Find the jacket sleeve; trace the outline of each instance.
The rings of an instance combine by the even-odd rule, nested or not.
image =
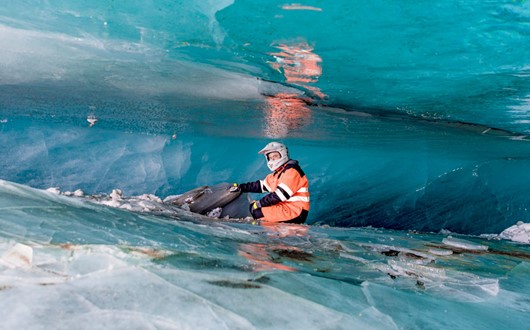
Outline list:
[[[257,180],[257,181],[245,183],[238,184],[242,192],[262,193],[264,188],[261,180]]]
[[[262,198],[261,198],[259,202],[261,207],[271,206],[281,202],[281,200],[275,192],[268,194]]]
[[[262,198],[260,202],[261,207],[270,206],[283,202],[287,200],[294,194],[293,191],[297,191],[299,185],[300,179],[300,175],[294,170],[287,170],[283,175],[275,191],[271,192]]]

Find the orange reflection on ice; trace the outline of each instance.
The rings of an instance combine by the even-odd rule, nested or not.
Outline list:
[[[263,244],[251,243],[246,244],[241,244],[238,254],[243,257],[252,262],[252,270],[258,272],[258,271],[275,270],[292,271],[296,271],[296,269],[279,263],[274,261],[273,257],[269,253],[266,248],[267,246]]]
[[[281,244],[274,244],[270,245],[255,243],[246,243],[239,246],[238,254],[251,262],[252,271],[280,270],[283,271],[297,271],[297,269],[283,264],[281,260],[285,258],[299,262],[310,262],[312,257],[310,253],[305,252],[298,247]],[[290,236],[302,237],[307,235],[309,227],[304,225],[278,223],[262,222],[261,224],[267,231],[269,236],[276,238],[282,238]]]
[[[306,42],[298,42],[300,43],[290,45],[284,44],[275,47],[281,51],[279,52],[269,54],[275,57],[276,62],[270,64],[273,68],[279,71],[282,69],[287,82],[300,85],[309,89],[322,99],[326,96],[318,88],[306,86],[306,84],[317,82],[322,73],[322,69],[321,65],[322,59],[320,56],[313,52],[313,48]]]
[[[292,44],[281,44],[275,47],[280,51],[271,54],[276,61],[269,64],[275,69],[284,74],[286,82],[301,86],[323,100],[326,96],[316,87],[307,85],[317,82],[322,74],[321,57],[314,53],[312,48],[306,41],[302,41]],[[288,136],[290,132],[301,128],[307,125],[311,122],[311,110],[307,105],[306,100],[301,99],[299,95],[287,93],[280,93],[269,97],[265,100],[266,124],[265,135],[271,138],[282,138]]]
[[[297,83],[303,83],[316,82],[322,73],[322,70],[320,64],[323,60],[318,55],[312,52],[313,49],[306,42],[291,46],[283,44],[276,47],[282,51],[277,53],[272,53],[270,54],[276,58],[277,62],[271,65],[275,68],[282,68],[285,76],[288,82]]]
[[[266,228],[270,232],[275,234],[279,237],[284,237],[293,236],[302,237],[307,235],[309,227],[305,225],[294,224],[290,224],[274,222],[262,222],[261,225]]]
[[[310,123],[311,119],[311,110],[308,108],[306,103],[297,94],[279,93],[273,96],[266,97],[265,102],[265,118],[266,122],[265,135],[271,138],[281,138],[287,136],[291,131],[296,130]]]

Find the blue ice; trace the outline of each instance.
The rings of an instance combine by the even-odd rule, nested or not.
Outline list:
[[[529,211],[530,97],[528,29],[529,2],[505,0],[474,2],[307,1],[296,3],[273,0],[266,3],[236,0],[216,1],[92,1],[90,5],[59,0],[27,0],[0,7],[0,220],[0,310],[5,311],[3,326],[10,329],[74,328],[224,328],[523,329],[529,310]],[[286,143],[309,177],[312,203],[307,225],[267,227],[225,222],[167,208],[159,201],[199,186],[261,179],[269,172],[257,151],[273,139]],[[123,193],[112,199],[112,191]]]

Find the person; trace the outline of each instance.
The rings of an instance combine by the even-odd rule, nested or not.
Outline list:
[[[284,144],[277,142],[269,142],[259,153],[265,156],[269,168],[272,172],[263,180],[238,184],[236,183],[228,189],[233,192],[269,193],[257,201],[252,201],[250,205],[250,211],[254,219],[270,222],[296,223],[299,224],[304,223],[307,218],[310,207],[310,196],[308,186],[308,180],[305,174],[299,165],[298,161],[290,159],[288,149]]]

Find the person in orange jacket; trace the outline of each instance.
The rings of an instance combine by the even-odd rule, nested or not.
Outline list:
[[[258,201],[253,201],[250,205],[250,211],[254,219],[259,219],[263,221],[272,222],[295,223],[299,224],[304,223],[307,218],[310,207],[310,197],[307,177],[299,165],[298,161],[290,159],[288,149],[284,144],[277,142],[271,142],[258,152],[264,155],[267,161],[267,165],[272,172],[263,180],[239,184],[235,183],[229,190],[233,192],[269,193]]]

